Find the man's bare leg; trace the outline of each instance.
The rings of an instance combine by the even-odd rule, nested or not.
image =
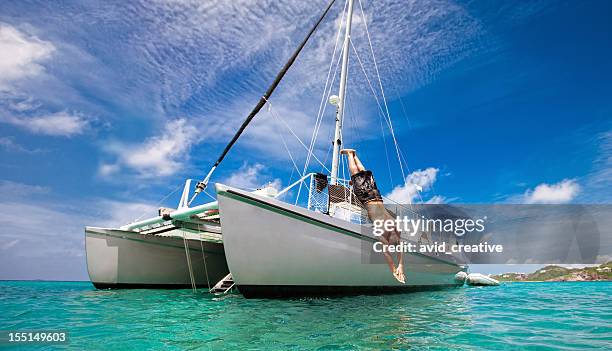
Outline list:
[[[365,171],[365,168],[358,157],[354,151],[353,154],[354,161],[357,167],[360,171]]]
[[[405,283],[405,276],[403,266],[403,252],[400,251],[396,253],[397,255],[397,260],[398,262],[397,267],[394,273],[394,275],[400,282]],[[397,232],[393,234],[396,236],[392,241],[397,242],[397,244],[401,244],[401,237]]]
[[[356,151],[353,149],[342,149],[340,154],[345,154],[347,157],[348,165],[350,174],[353,175],[361,171],[364,171],[365,169],[361,163],[358,159],[356,155]]]
[[[366,203],[365,206],[368,213],[368,217],[372,220],[381,219],[393,219],[392,217],[386,209],[383,202],[379,200],[373,200]],[[405,276],[403,272],[403,256],[401,252],[397,252],[397,260],[398,262],[397,269],[392,257],[388,252],[382,252],[394,277],[400,282],[405,283]],[[349,170],[352,175],[365,170],[365,168],[359,158],[358,158],[354,149],[344,149],[339,152],[347,156]],[[398,233],[387,233],[386,238],[383,234],[379,239],[383,244],[383,248],[387,247],[390,243],[391,234],[393,237],[393,244],[396,245],[401,243],[401,241]]]
[[[378,240],[383,243],[383,255],[389,267],[389,268],[393,275],[395,275],[396,269],[394,261],[390,253],[386,251],[389,244],[388,240],[382,236]]]

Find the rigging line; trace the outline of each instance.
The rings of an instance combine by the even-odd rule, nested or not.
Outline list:
[[[244,131],[248,125],[265,104],[266,100],[270,97],[296,59],[299,54],[315,31],[323,20],[335,2],[335,0],[331,0],[320,17],[314,25],[275,78],[262,97],[243,122],[238,130],[227,145],[204,179],[196,185],[196,188],[193,195],[188,204],[191,204],[199,193],[206,187],[210,178],[218,166],[223,160],[233,146]]]
[[[401,159],[406,167],[406,169],[409,173],[410,168],[408,165],[408,164],[403,152],[400,149],[400,153]],[[421,201],[421,203],[424,203],[423,199],[420,193],[417,188],[417,192]],[[410,209],[412,209],[413,203],[409,204]],[[410,174],[409,175],[410,177]]]
[[[384,111],[379,101],[375,91],[368,76],[364,66],[358,53],[351,39],[350,42],[361,68],[364,75],[379,109],[378,114],[380,122],[381,132],[383,140],[385,151],[386,161],[387,159],[388,172],[392,186],[394,184],[392,176],[391,168],[386,139],[382,122],[383,118],[390,129],[393,127],[389,125],[388,119],[387,121]]]
[[[349,118],[350,125],[349,126],[352,133],[351,135],[353,143],[353,144],[357,144],[358,143],[354,140],[359,140],[360,137],[361,139],[361,134],[359,132],[357,126],[356,117],[355,117],[357,113],[355,112],[356,110],[352,101],[352,100],[351,96],[347,94],[348,104],[346,105]],[[343,141],[344,144],[351,144],[349,143],[344,143],[344,139]]]
[[[204,189],[204,193],[210,198],[214,201],[216,201],[216,198],[211,195],[205,190]]]
[[[400,103],[400,104],[404,117],[408,123],[409,128],[412,129],[413,129],[412,124],[409,118],[408,119],[408,114],[405,108],[405,106],[402,97],[401,97],[397,88],[397,86],[395,89],[396,95]]]
[[[384,129],[382,125],[382,119],[383,117],[388,128],[392,131],[392,127],[387,119],[384,111],[377,96],[376,92],[371,83],[371,82],[359,55],[352,41],[350,41],[354,52],[357,58],[363,73],[369,86],[375,100],[379,109],[379,118],[381,118],[381,131],[385,148],[387,160],[388,158],[388,154]],[[389,173],[391,180],[391,184],[393,184],[391,173],[390,161],[388,160]]]
[[[383,117],[379,114],[378,113],[380,125],[383,142],[384,147],[385,151],[386,160],[388,168],[388,172],[390,180],[390,185],[392,188],[394,183],[393,181],[390,163],[390,160],[388,152],[387,143],[384,131],[383,122],[382,123]]]
[[[347,109],[349,116],[349,120],[351,123],[351,128],[353,129],[353,133],[358,136],[362,136],[358,133],[356,126],[357,125],[356,118],[355,116],[358,114],[354,104],[353,104],[351,96],[347,94],[346,98],[348,99]]]
[[[348,103],[346,104],[349,117],[350,123],[351,121],[350,127],[352,131],[354,139],[362,140],[363,139],[359,129],[359,125],[357,121],[356,115],[358,114],[354,104],[350,95],[347,94]],[[369,163],[369,158],[364,154],[361,158],[365,159],[366,163]]]
[[[314,139],[310,140],[312,141],[310,152],[314,149],[314,146],[320,130],[322,124],[323,116],[327,107],[327,104],[325,104],[317,126],[316,127],[313,135]],[[332,82],[329,86],[329,89],[324,97],[327,96],[328,99],[330,94],[331,96],[331,91],[336,78],[342,55],[338,55],[338,57],[334,71],[333,76]],[[310,163],[310,158],[308,157],[309,153],[306,160],[303,171],[302,170],[301,177],[302,177],[307,173],[308,167]],[[296,198],[296,205],[300,194],[303,183],[301,181],[298,190],[298,194]]]
[[[324,104],[323,108],[319,117],[318,115],[315,124],[315,129],[313,130],[313,134],[311,138],[311,142],[309,148],[309,154],[305,162],[303,171],[302,172],[302,176],[306,174],[308,167],[310,163],[310,155],[314,149],[322,123],[324,114],[328,104]],[[327,100],[331,94],[337,71],[340,62],[341,56],[339,54],[334,71],[332,82],[329,86],[329,89],[326,88],[324,92],[322,101]]]
[[[328,149],[327,154],[326,152],[326,157],[324,161],[324,164],[326,164],[329,159],[329,155],[330,155],[333,144],[334,143],[330,143]],[[331,133],[332,132],[328,133],[328,140],[331,136]],[[322,166],[321,171],[322,172],[324,170]]]
[[[195,293],[197,290],[191,262],[191,259],[188,247],[189,247],[188,243],[185,236],[185,231],[181,229],[182,237],[183,237],[184,245],[186,256],[187,263],[190,280],[191,281],[192,291]]]
[[[274,117],[281,121],[284,125],[290,132],[307,151],[308,151],[308,149],[304,143],[302,141],[286,122],[283,118],[274,111],[272,107],[272,103],[269,101],[267,101],[269,105],[269,110]],[[311,156],[313,158],[318,162],[324,167],[326,166],[312,153]],[[329,171],[326,167],[325,170]]]
[[[158,207],[169,197],[178,191],[182,186],[183,185],[178,185],[176,188],[166,195],[159,201],[154,205],[154,207]],[[145,211],[137,218],[132,222],[137,222],[143,218],[148,212],[149,211]]]
[[[347,60],[346,69],[346,73],[347,77],[349,76],[350,62],[350,55],[348,55]],[[350,96],[350,90],[348,85],[345,90],[345,101],[347,97]],[[344,126],[344,122],[345,118],[346,117],[344,111],[342,114],[342,118],[341,125]],[[340,128],[340,139],[343,143],[343,128]],[[350,42],[350,38],[349,36],[349,40]]]
[[[406,170],[409,172],[410,169],[407,162],[405,157],[403,153],[400,149],[400,153],[401,159],[404,163],[405,167],[406,165]],[[420,193],[417,188],[417,192],[420,198],[421,202],[422,204],[423,202],[423,200]],[[411,204],[410,202],[409,207],[412,211],[413,206],[412,202]],[[410,177],[410,174],[409,175]]]
[[[310,148],[311,152],[313,149],[319,134],[323,119],[323,117],[327,107],[327,104],[324,104],[320,116],[318,116],[311,140]],[[338,59],[336,60],[336,64],[334,70],[332,81],[328,88],[324,93],[322,101],[326,101],[329,97],[331,95],[331,91],[336,78],[338,69],[340,65],[340,60],[342,57],[342,55],[338,55]],[[305,175],[305,174],[310,163],[310,158],[308,157],[305,163],[304,169],[301,176]]]
[[[405,155],[404,157],[404,153],[400,150],[400,155],[403,162],[406,168],[407,172],[411,171],[410,170],[410,168],[407,161]]]
[[[292,184],[293,184],[293,179],[295,168],[294,170],[293,167],[290,175],[289,182],[287,183]],[[299,172],[298,170],[298,174],[299,176]]]
[[[360,66],[372,93],[375,100],[378,106],[380,114],[382,114],[385,118],[386,125],[389,126],[389,122],[386,119],[386,118],[384,110],[376,94],[374,87],[373,87],[368,75],[357,51],[352,41],[350,41],[351,45],[360,65]]]
[[[202,232],[200,228],[200,223],[197,224],[198,228],[198,231],[200,235],[200,242],[202,257],[204,265],[207,283],[207,286],[210,293],[211,286],[210,288],[210,286],[209,277],[207,269],[206,257],[205,252],[203,248]]]
[[[299,174],[299,169],[290,151],[282,134],[282,132],[278,133],[280,137],[285,149],[287,152],[292,163],[294,167],[298,172]],[[271,104],[269,104],[268,107],[268,111],[275,119],[277,126],[277,127],[281,127],[279,125],[277,116],[271,111]],[[293,168],[292,170],[292,176],[293,174]]]
[[[318,111],[317,116],[310,143],[309,150],[314,148],[314,145],[325,109],[326,105],[325,101],[327,95],[328,85],[337,49],[339,41],[342,25],[345,15],[348,0],[346,0],[342,13],[342,16],[338,26],[338,29],[330,63],[323,92]],[[302,175],[302,177],[305,173],[310,160],[309,154],[307,157]],[[331,92],[331,86],[333,86],[333,80],[329,89]],[[335,70],[334,75],[335,77],[336,72]]]
[[[358,0],[361,12],[362,18],[366,32],[371,53],[376,73],[381,91],[382,96],[384,104],[388,119],[389,119],[390,129],[395,145],[396,151],[398,158],[398,160],[404,183],[406,178],[401,161],[399,151],[399,146],[395,137],[394,131],[392,127],[392,122],[385,96],[383,87],[375,55],[373,49],[365,15],[362,4],[361,0]]]

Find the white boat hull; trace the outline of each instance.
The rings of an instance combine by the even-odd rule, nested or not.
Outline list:
[[[191,282],[183,238],[178,235],[164,235],[140,234],[136,232],[103,228],[86,227],[85,231],[86,243],[87,266],[90,279],[96,288],[104,289],[109,288],[191,288]],[[198,287],[205,287],[212,286],[229,273],[226,262],[222,243],[204,241],[188,239],[189,253],[195,282]],[[206,257],[206,267],[202,258]]]
[[[405,256],[406,285],[394,279],[387,265],[370,263],[368,254],[381,255],[370,251],[376,239],[372,236],[363,235],[361,226],[271,199],[217,184],[217,189],[226,259],[234,280],[240,292],[247,297],[264,296],[289,296],[387,292],[432,289],[464,284],[455,280],[455,275],[464,268],[461,264],[419,254],[409,254]]]

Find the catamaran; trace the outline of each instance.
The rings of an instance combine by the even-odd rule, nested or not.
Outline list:
[[[269,101],[270,97],[309,39],[330,10],[336,0],[331,0],[322,14],[227,145],[202,181],[198,182],[190,199],[187,183],[177,210],[160,211],[160,216],[127,225],[118,229],[86,227],[89,275],[97,286],[121,285],[123,281],[138,281],[191,284],[193,288],[204,283],[204,276],[211,291],[225,292],[235,285],[245,297],[389,292],[427,289],[464,285],[466,267],[463,257],[433,253],[408,253],[404,255],[406,283],[397,281],[384,263],[375,263],[383,256],[372,249],[378,240],[360,202],[354,197],[350,181],[340,178],[338,172],[341,165],[342,125],[344,118],[350,47],[356,52],[351,39],[354,0],[346,1],[336,41],[340,38],[340,30],[343,23],[345,31],[341,54],[341,67],[338,96],[331,94],[333,81],[325,86],[322,102],[328,100],[336,107],[332,162],[329,174],[306,172],[310,158],[317,159],[312,151],[324,109],[320,110],[301,178],[283,190],[266,188],[252,192],[217,183],[217,202],[190,207],[196,197],[207,187],[212,175],[256,115]],[[137,240],[146,244],[158,243],[174,256],[163,263],[154,251],[146,251],[145,245],[124,249]],[[377,99],[378,108],[386,115],[386,122],[392,135],[401,169],[400,153],[385,99],[383,108]],[[409,207],[395,206],[395,213],[417,217],[421,215]],[[420,243],[431,239],[431,232],[404,239]],[[206,217],[211,210],[218,210],[219,223],[211,223]],[[367,21],[363,21],[377,74],[378,70],[367,28]],[[307,202],[301,206],[300,196],[302,188],[307,189]],[[290,193],[298,193],[294,203],[286,199]],[[199,244],[202,258],[196,257]],[[180,255],[181,239],[185,253]],[[379,76],[379,85],[384,99],[382,84]],[[363,18],[365,12],[359,0]],[[334,46],[333,63],[337,52]],[[159,270],[160,277],[152,273]],[[207,251],[211,260],[205,259]],[[209,272],[198,275],[197,271]]]

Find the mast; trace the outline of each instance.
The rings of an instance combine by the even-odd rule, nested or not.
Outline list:
[[[346,92],[348,65],[349,53],[350,37],[353,9],[353,0],[348,0],[347,20],[344,39],[343,48],[342,64],[339,91],[339,100],[337,105],[334,137],[333,144],[333,153],[331,173],[331,184],[337,184],[337,177],[339,165],[339,153],[342,142],[342,123],[344,112]]]

